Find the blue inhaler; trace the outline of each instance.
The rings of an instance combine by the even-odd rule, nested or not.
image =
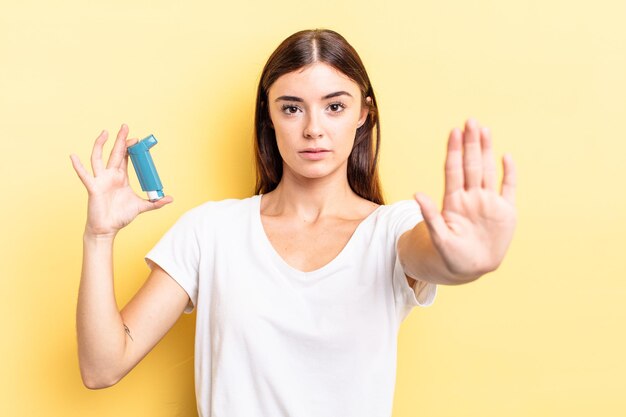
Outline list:
[[[158,143],[156,139],[152,134],[127,149],[141,186],[142,190],[147,192],[148,198],[152,202],[156,201],[164,197],[163,188],[149,151],[149,149]]]

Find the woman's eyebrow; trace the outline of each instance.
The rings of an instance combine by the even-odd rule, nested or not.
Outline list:
[[[305,101],[301,98],[294,96],[281,96],[277,98],[276,97],[275,102],[283,100],[286,101],[302,102]]]
[[[323,100],[344,95],[346,95],[350,97],[354,97],[351,94],[346,91],[338,91],[326,95],[322,97]],[[275,102],[283,100],[286,101],[301,102],[305,101],[301,98],[296,96],[281,96],[277,98],[276,97]]]
[[[354,97],[351,94],[346,91],[339,91],[332,93],[321,98],[323,99],[327,99],[340,96],[342,95],[346,95],[350,97]]]

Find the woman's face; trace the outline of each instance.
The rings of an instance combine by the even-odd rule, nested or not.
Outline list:
[[[357,84],[335,68],[323,63],[315,63],[304,68],[281,76],[269,87],[268,100],[270,117],[275,131],[278,148],[283,160],[283,175],[293,175],[306,178],[321,178],[338,172],[343,178],[347,178],[347,161],[353,146],[357,128],[366,120],[368,109],[362,105],[360,88]]]

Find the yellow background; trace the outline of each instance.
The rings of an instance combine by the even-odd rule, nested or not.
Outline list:
[[[512,152],[519,169],[519,224],[510,252],[499,270],[468,286],[442,287],[432,308],[414,310],[401,327],[394,416],[626,416],[625,392],[626,252],[625,134],[626,100],[626,2],[603,0],[591,2],[552,1],[318,1],[178,2],[172,1],[44,2],[3,0],[0,15],[0,185],[1,196],[0,271],[2,334],[0,345],[0,416],[194,416],[193,371],[193,316],[185,315],[153,352],[115,388],[91,392],[81,385],[77,362],[74,319],[87,195],[71,167],[69,154],[75,152],[87,164],[93,140],[103,128],[114,135],[122,122],[129,124],[133,138],[155,134],[161,143],[152,151],[167,192],[175,197],[174,205],[141,216],[118,236],[116,244],[116,293],[123,306],[149,273],[142,257],[181,213],[204,201],[251,195],[253,181],[251,142],[255,87],[264,61],[283,38],[300,29],[322,27],[338,30],[356,47],[367,67],[380,103],[383,130],[382,177],[388,202],[409,198],[419,189],[440,200],[442,192],[442,170],[447,132],[471,116],[492,128],[498,153]]]

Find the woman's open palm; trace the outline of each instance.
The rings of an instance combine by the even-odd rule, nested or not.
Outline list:
[[[125,124],[121,126],[105,168],[102,156],[103,146],[108,137],[108,133],[104,130],[95,141],[91,157],[93,176],[84,167],[76,155],[70,156],[74,169],[87,189],[89,198],[86,232],[96,235],[115,235],[119,230],[127,225],[140,213],[159,208],[173,201],[170,195],[155,202],[150,202],[139,197],[130,187],[128,179],[128,162],[127,147],[135,143],[136,139],[127,141],[128,128]]]
[[[450,133],[445,166],[445,193],[441,213],[431,199],[420,192],[415,197],[420,206],[433,243],[451,273],[466,276],[478,276],[497,268],[501,262],[511,241],[516,222],[515,196],[516,180],[515,165],[510,155],[503,156],[503,178],[500,192],[497,191],[497,179],[490,132],[485,128],[480,128],[476,122],[470,119],[466,123],[463,133],[456,128]]]

